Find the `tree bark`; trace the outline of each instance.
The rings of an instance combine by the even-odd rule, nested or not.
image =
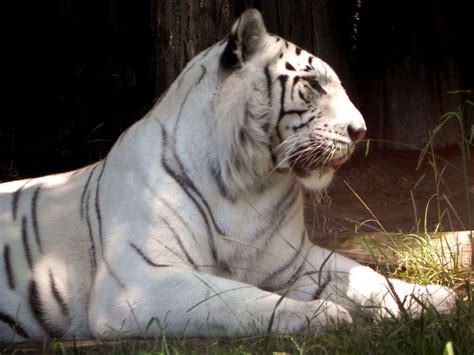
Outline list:
[[[233,0],[201,0],[197,1],[177,0],[152,0],[151,5],[151,15],[153,48],[152,53],[152,71],[155,81],[154,92],[157,97],[172,83],[187,63],[197,54],[227,35],[230,30],[232,23],[238,15],[238,8]]]
[[[281,0],[244,1],[232,0],[204,0],[196,1],[174,0],[159,1],[155,0],[151,4],[152,37],[154,42],[152,71],[155,81],[154,91],[156,95],[161,94],[173,81],[188,61],[201,51],[227,35],[233,22],[246,7],[255,6],[261,10],[268,30],[285,38],[305,49],[319,56],[330,64],[340,76],[351,95],[355,99],[354,85],[349,67],[350,52],[348,47],[349,35],[347,30],[350,26],[350,11],[346,1],[338,1],[322,0],[318,1],[306,0],[287,1]]]
[[[388,4],[374,0],[367,0],[362,2],[359,14],[360,23],[356,53],[357,63],[355,69],[358,79],[358,91],[364,93],[359,104],[368,124],[370,137],[386,140],[382,145],[401,149],[422,147],[429,137],[430,132],[438,125],[442,114],[456,110],[461,101],[461,96],[448,95],[446,92],[465,88],[473,82],[466,81],[466,66],[462,67],[463,45],[458,37],[461,31],[452,24],[454,14],[445,13],[440,1],[414,3],[406,0]],[[436,148],[459,142],[459,128],[454,121],[444,128],[434,141]],[[457,9],[457,16],[461,10]]]

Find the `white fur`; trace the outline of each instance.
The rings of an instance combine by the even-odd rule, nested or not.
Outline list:
[[[240,336],[266,332],[272,319],[271,332],[284,333],[321,330],[364,312],[374,317],[399,316],[400,309],[386,279],[367,267],[311,244],[304,230],[302,197],[298,181],[313,190],[328,186],[335,170],[329,166],[317,167],[306,177],[296,177],[287,158],[301,142],[318,132],[317,144],[329,147],[327,161],[348,154],[354,145],[347,133],[347,126],[365,127],[362,117],[349,100],[335,74],[328,65],[315,58],[312,74],[320,79],[327,94],[321,95],[300,83],[297,88],[312,101],[307,105],[287,95],[283,99],[285,110],[309,109],[322,115],[296,134],[284,126],[303,124],[309,115],[281,114],[282,76],[306,75],[301,70],[310,58],[308,53],[295,54],[296,47],[266,33],[259,13],[247,10],[233,29],[238,45],[251,41],[245,54],[238,47],[234,53],[239,60],[234,68],[222,68],[219,61],[227,42],[217,44],[191,61],[163,99],[148,115],[125,132],[104,161],[70,173],[0,185],[0,313],[16,320],[13,326],[0,317],[0,341],[23,341],[16,324],[32,339],[41,340],[50,336],[111,338],[127,336]],[[422,307],[410,297],[414,295],[443,312],[452,309],[455,298],[453,291],[437,286],[421,287],[392,279],[394,289],[410,314],[419,315]],[[289,62],[298,69],[291,73],[284,67]],[[9,278],[6,258],[11,263]],[[265,69],[270,76],[271,94]]]

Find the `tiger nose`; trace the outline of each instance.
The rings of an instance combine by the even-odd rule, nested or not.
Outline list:
[[[365,136],[366,132],[366,129],[362,127],[354,127],[353,125],[349,125],[347,128],[348,134],[351,139],[354,143],[361,141]]]

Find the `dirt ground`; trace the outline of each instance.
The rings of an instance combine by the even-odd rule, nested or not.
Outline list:
[[[474,223],[474,149],[471,149],[471,160],[467,163],[469,174],[468,194],[465,189],[461,150],[456,145],[436,152],[437,171],[442,172],[439,185],[439,194],[436,195],[437,190],[434,170],[427,157],[418,170],[417,166],[419,151],[379,150],[373,148],[367,157],[362,150],[357,152],[349,162],[339,169],[334,181],[320,203],[316,203],[317,197],[311,196],[307,199],[306,222],[313,239],[317,240],[319,235],[338,234],[350,234],[356,231],[356,226],[369,219],[375,219],[363,204],[364,202],[388,232],[402,231],[406,233],[424,229],[426,208],[427,231],[433,231],[438,221],[443,221],[443,230],[469,230],[469,210],[466,196],[469,195],[471,207],[470,218]],[[377,223],[371,222],[361,227],[357,231],[374,232],[382,230]],[[438,201],[443,218],[438,217]]]

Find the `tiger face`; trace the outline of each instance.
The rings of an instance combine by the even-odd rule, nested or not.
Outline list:
[[[224,116],[231,116],[231,112],[238,112],[237,106],[228,103],[237,101],[236,97],[242,98],[239,104],[245,108],[239,121],[240,127],[233,135],[241,137],[240,142],[252,141],[259,156],[246,153],[253,158],[248,162],[253,173],[260,173],[260,177],[268,175],[268,171],[290,172],[307,188],[317,190],[325,188],[331,181],[335,170],[345,162],[352,152],[355,144],[365,136],[366,126],[362,116],[349,99],[336,74],[327,63],[287,41],[266,31],[260,13],[256,11],[247,11],[234,25],[221,58],[221,63],[225,72],[221,95],[234,98],[225,102],[227,108]],[[236,145],[232,149],[236,151],[245,149]],[[227,169],[232,176],[232,167]],[[264,149],[269,149],[268,155]]]
[[[292,44],[276,36],[275,43],[283,42],[282,49],[276,60],[269,65],[267,73],[276,79],[274,99],[276,104],[275,126],[272,138],[272,147],[278,169],[286,169],[295,174],[304,186],[313,189],[325,188],[332,178],[334,171],[346,161],[352,152],[355,144],[365,136],[366,126],[362,116],[349,99],[336,74],[329,65],[320,59]]]

